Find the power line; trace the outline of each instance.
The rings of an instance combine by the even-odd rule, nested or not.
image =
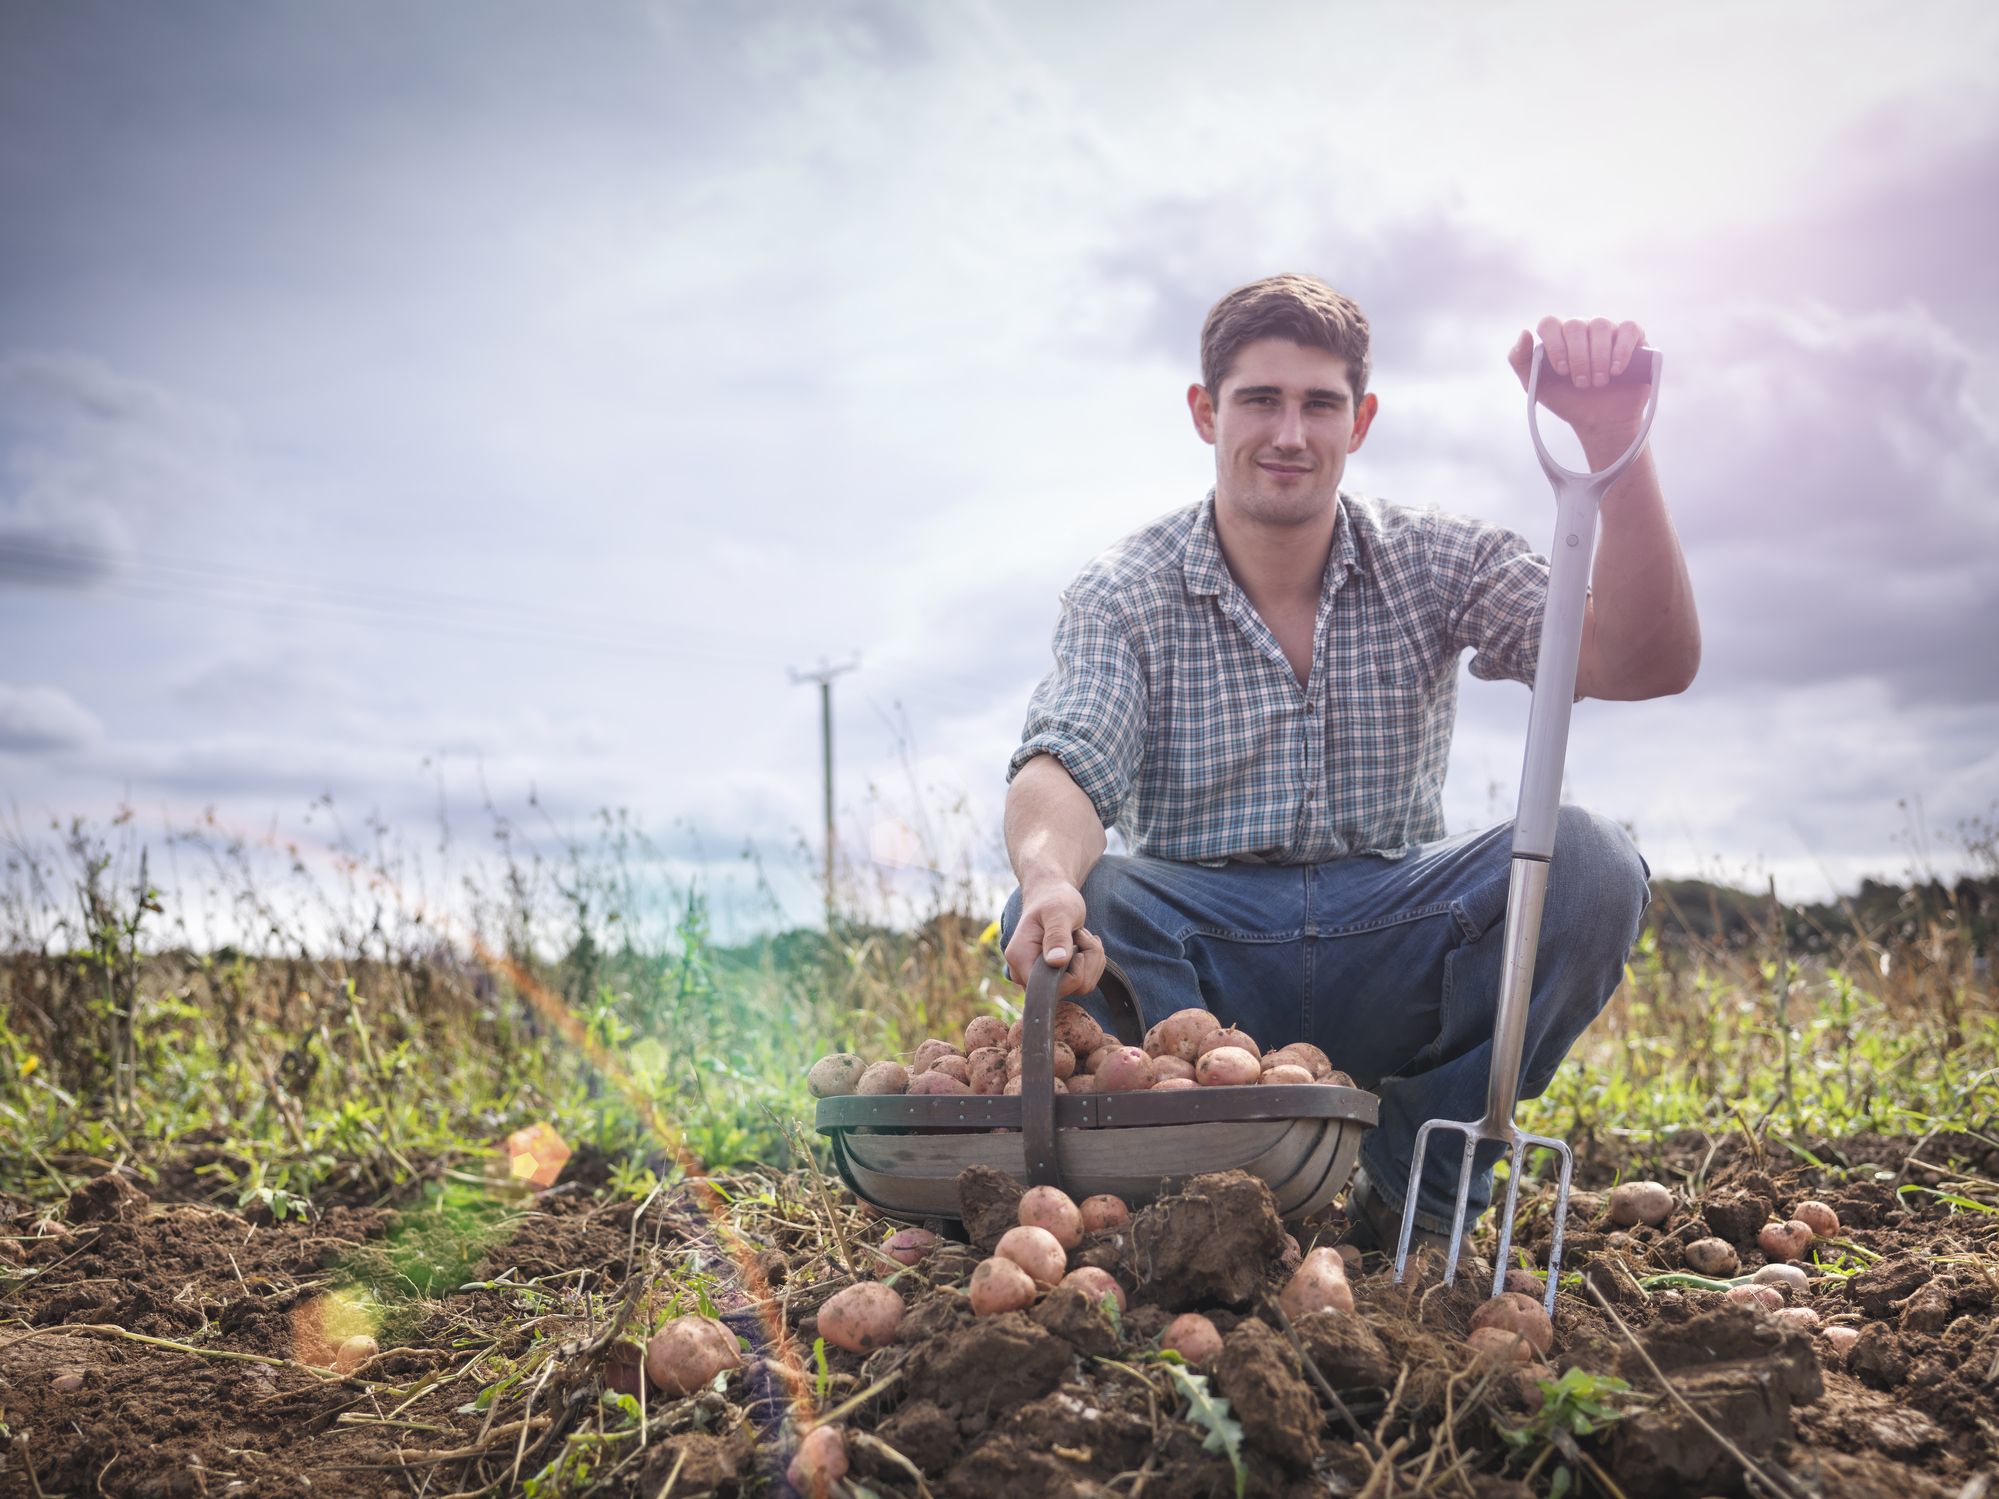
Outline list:
[[[832,929],[835,918],[835,801],[833,776],[832,699],[831,685],[835,677],[858,668],[858,658],[837,666],[830,665],[823,656],[817,669],[808,671],[790,670],[793,684],[814,683],[819,687],[821,702],[822,762],[824,813],[824,897],[828,930]]]

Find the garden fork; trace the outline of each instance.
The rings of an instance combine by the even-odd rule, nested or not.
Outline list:
[[[1657,405],[1663,356],[1641,347],[1612,383],[1648,383],[1652,387],[1636,438],[1622,455],[1602,471],[1577,473],[1554,461],[1538,430],[1537,394],[1547,351],[1536,347],[1527,390],[1530,435],[1538,458],[1554,489],[1558,521],[1531,705],[1513,843],[1502,951],[1502,970],[1485,1115],[1472,1123],[1432,1119],[1418,1129],[1406,1191],[1394,1275],[1402,1281],[1411,1243],[1426,1150],[1433,1132],[1460,1132],[1465,1140],[1443,1280],[1453,1283],[1460,1253],[1477,1146],[1488,1141],[1507,1146],[1509,1169],[1492,1290],[1495,1297],[1503,1290],[1519,1185],[1529,1147],[1546,1147],[1560,1160],[1544,1306],[1553,1315],[1573,1161],[1566,1142],[1522,1132],[1514,1122],[1526,1025],[1557,816],[1598,512],[1605,490],[1632,463],[1646,441]]]

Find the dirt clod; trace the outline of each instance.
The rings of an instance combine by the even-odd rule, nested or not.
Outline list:
[[[68,1199],[67,1218],[73,1224],[121,1220],[144,1210],[151,1200],[122,1173],[114,1170],[78,1186]]]
[[[1294,1469],[1308,1468],[1320,1453],[1320,1413],[1316,1399],[1305,1379],[1295,1351],[1283,1336],[1257,1318],[1246,1318],[1226,1337],[1213,1365],[1216,1384],[1241,1422],[1246,1437]]]
[[[1879,1389],[1891,1388],[1907,1379],[1911,1362],[1896,1333],[1885,1325],[1877,1323],[1864,1327],[1848,1356],[1848,1368],[1865,1383]]]
[[[940,1406],[928,1399],[917,1399],[906,1404],[885,1422],[878,1435],[927,1475],[941,1472],[951,1461],[959,1448],[959,1436],[956,1423]],[[885,1470],[876,1476],[891,1478],[898,1475],[893,1471]]]
[[[1883,1318],[1893,1315],[1894,1304],[1910,1296],[1931,1279],[1931,1270],[1922,1260],[1914,1257],[1896,1257],[1871,1266],[1848,1280],[1848,1293],[1858,1308],[1870,1318]]]
[[[1030,1314],[1038,1325],[1066,1341],[1080,1353],[1092,1357],[1109,1357],[1117,1351],[1117,1333],[1101,1306],[1078,1286],[1057,1286]]]
[[[956,1334],[935,1338],[921,1346],[912,1360],[910,1387],[926,1392],[938,1405],[958,1411],[961,1422],[967,1417],[1005,1411],[1044,1395],[1056,1385],[1074,1360],[1075,1350],[1069,1343],[1042,1328],[1023,1313],[1012,1312],[977,1320]]]
[[[1706,1199],[1702,1208],[1702,1217],[1713,1234],[1740,1250],[1754,1245],[1758,1233],[1774,1211],[1770,1197],[1759,1193],[1739,1191],[1712,1193]]]
[[[1380,1337],[1364,1319],[1350,1314],[1329,1310],[1312,1313],[1295,1321],[1294,1330],[1318,1369],[1336,1390],[1378,1387],[1386,1388],[1393,1382],[1395,1365]]]
[[[972,1243],[985,1255],[992,1254],[1001,1236],[1018,1224],[1019,1201],[1026,1191],[1022,1184],[997,1168],[975,1165],[964,1170],[957,1178],[957,1188],[964,1227]]]
[[[1270,1187],[1248,1172],[1232,1171],[1194,1176],[1180,1193],[1166,1197],[1142,1211],[1133,1219],[1131,1266],[1140,1278],[1143,1295],[1174,1311],[1204,1308],[1206,1302],[1241,1307],[1262,1288],[1266,1268],[1282,1255],[1284,1231]]]

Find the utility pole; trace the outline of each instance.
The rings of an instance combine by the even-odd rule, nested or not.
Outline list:
[[[835,803],[833,770],[832,683],[834,678],[859,667],[858,657],[837,666],[830,665],[823,656],[817,669],[804,671],[790,669],[793,684],[816,683],[820,689],[821,707],[822,760],[824,825],[824,898],[827,928],[832,929],[835,913]]]

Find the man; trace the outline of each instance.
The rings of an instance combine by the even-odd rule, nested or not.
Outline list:
[[[1069,969],[1060,988],[1092,1006],[1107,947],[1130,977],[1148,1023],[1199,1004],[1270,1046],[1305,1039],[1383,1101],[1347,1205],[1361,1247],[1393,1247],[1416,1131],[1427,1118],[1473,1119],[1483,1110],[1497,1000],[1511,824],[1447,839],[1440,806],[1463,651],[1475,676],[1532,682],[1549,569],[1517,533],[1480,521],[1363,498],[1340,488],[1347,456],[1360,448],[1380,410],[1368,381],[1368,324],[1353,302],[1312,277],[1284,275],[1240,287],[1214,306],[1201,333],[1202,380],[1186,392],[1195,429],[1216,451],[1211,495],[1126,538],[1087,566],[1064,593],[1051,673],[1036,690],[1010,772],[1005,837],[1019,886],[1001,921],[1005,960],[1016,977],[1037,961]],[[1629,701],[1684,691],[1697,670],[1701,638],[1684,562],[1648,450],[1605,495],[1576,695]],[[1523,1058],[1522,1095],[1536,1097],[1617,985],[1647,899],[1647,868],[1617,825],[1576,807],[1561,809]],[[1644,339],[1637,324],[1545,318],[1537,328],[1556,377],[1542,379],[1540,402],[1573,427],[1593,468],[1607,466],[1635,437],[1647,390],[1607,383]],[[1441,1246],[1451,1224],[1457,1162],[1431,1151],[1418,1197],[1419,1241]],[[1484,1145],[1470,1201],[1484,1210],[1498,1147]],[[1523,331],[1508,358],[1524,386],[1534,341]],[[1109,827],[1121,827],[1131,855],[1105,855]]]

